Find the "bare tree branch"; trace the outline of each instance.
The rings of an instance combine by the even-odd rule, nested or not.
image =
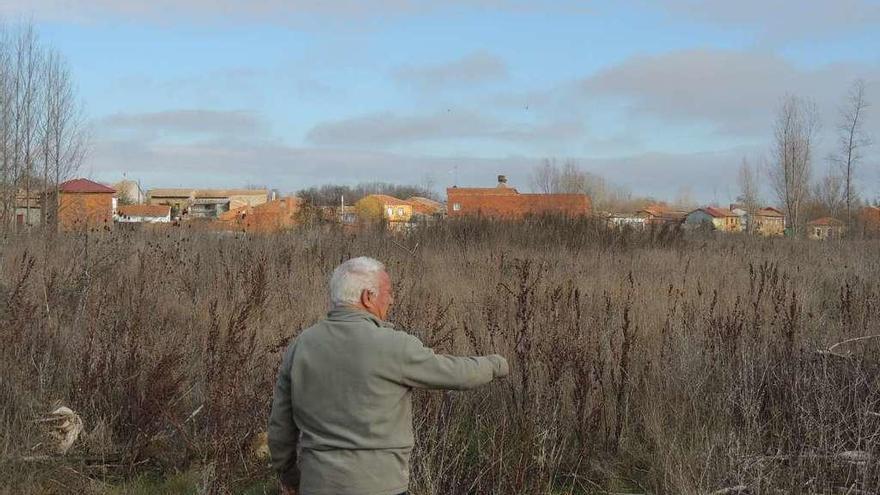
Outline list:
[[[786,213],[788,224],[794,233],[798,232],[802,222],[801,213],[808,191],[813,158],[812,153],[814,141],[819,129],[818,113],[814,102],[791,96],[785,99],[778,111],[774,134],[774,162],[768,171],[771,184]]]

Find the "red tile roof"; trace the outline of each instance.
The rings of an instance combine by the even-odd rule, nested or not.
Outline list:
[[[641,209],[636,212],[638,214],[646,214],[649,216],[659,217],[669,213],[671,210],[667,206],[654,204],[655,205],[649,205]]]
[[[784,214],[779,210],[775,208],[771,207],[766,207],[758,210],[755,214],[756,216],[775,217],[784,217]]]
[[[844,225],[843,221],[830,217],[824,217],[817,219],[813,220],[807,223],[807,225],[812,226],[819,226],[840,227]]]
[[[414,212],[428,215],[438,213],[444,211],[444,206],[442,203],[423,197],[410,197],[406,201],[412,205]]]
[[[717,218],[734,217],[738,216],[733,213],[733,212],[726,208],[716,207],[708,207],[700,209],[705,212],[711,216]]]
[[[117,191],[112,188],[85,178],[79,178],[67,181],[59,185],[59,191],[67,193],[114,193]]]

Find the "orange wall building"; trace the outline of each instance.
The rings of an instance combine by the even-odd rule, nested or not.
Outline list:
[[[298,198],[288,197],[277,200],[273,200],[254,206],[244,206],[221,214],[216,225],[222,230],[229,230],[253,233],[273,233],[291,229],[296,225],[297,216],[302,201]]]
[[[56,221],[59,229],[63,231],[86,230],[110,230],[113,226],[113,216],[116,205],[115,189],[84,178],[78,178],[63,183],[59,185],[56,199],[54,191],[50,196],[50,220]]]
[[[447,188],[447,213],[449,217],[478,216],[505,219],[519,219],[531,214],[557,214],[565,216],[585,216],[591,214],[591,202],[588,196],[581,194],[523,194],[508,186],[505,176],[498,176],[499,182],[495,188]]]
[[[880,207],[872,206],[868,206],[861,209],[859,212],[858,218],[865,235],[874,236],[880,235]]]

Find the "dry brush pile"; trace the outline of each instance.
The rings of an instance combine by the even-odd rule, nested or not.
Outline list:
[[[142,473],[198,472],[205,493],[233,492],[272,476],[253,448],[264,429],[276,368],[287,340],[324,313],[326,276],[343,258],[369,254],[386,262],[395,281],[397,301],[391,319],[439,351],[461,353],[501,352],[511,360],[512,376],[480,391],[416,394],[417,439],[412,488],[414,494],[604,493],[610,490],[657,493],[876,493],[880,488],[880,337],[880,259],[876,240],[827,243],[737,238],[684,237],[678,231],[610,232],[592,223],[547,219],[515,225],[475,221],[440,224],[400,238],[373,231],[356,234],[320,228],[273,236],[217,236],[186,231],[5,239],[0,256],[0,484],[13,492],[54,492],[63,487],[98,493]],[[64,456],[53,450],[40,419],[63,404],[82,417],[83,432]]]

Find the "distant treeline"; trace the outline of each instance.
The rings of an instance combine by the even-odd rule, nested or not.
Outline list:
[[[366,182],[353,186],[329,184],[308,188],[299,191],[295,194],[313,206],[332,206],[339,205],[343,199],[346,205],[353,204],[367,195],[376,194],[382,194],[391,196],[401,199],[405,199],[416,196],[439,200],[437,193],[421,186],[395,184],[383,182]]]

